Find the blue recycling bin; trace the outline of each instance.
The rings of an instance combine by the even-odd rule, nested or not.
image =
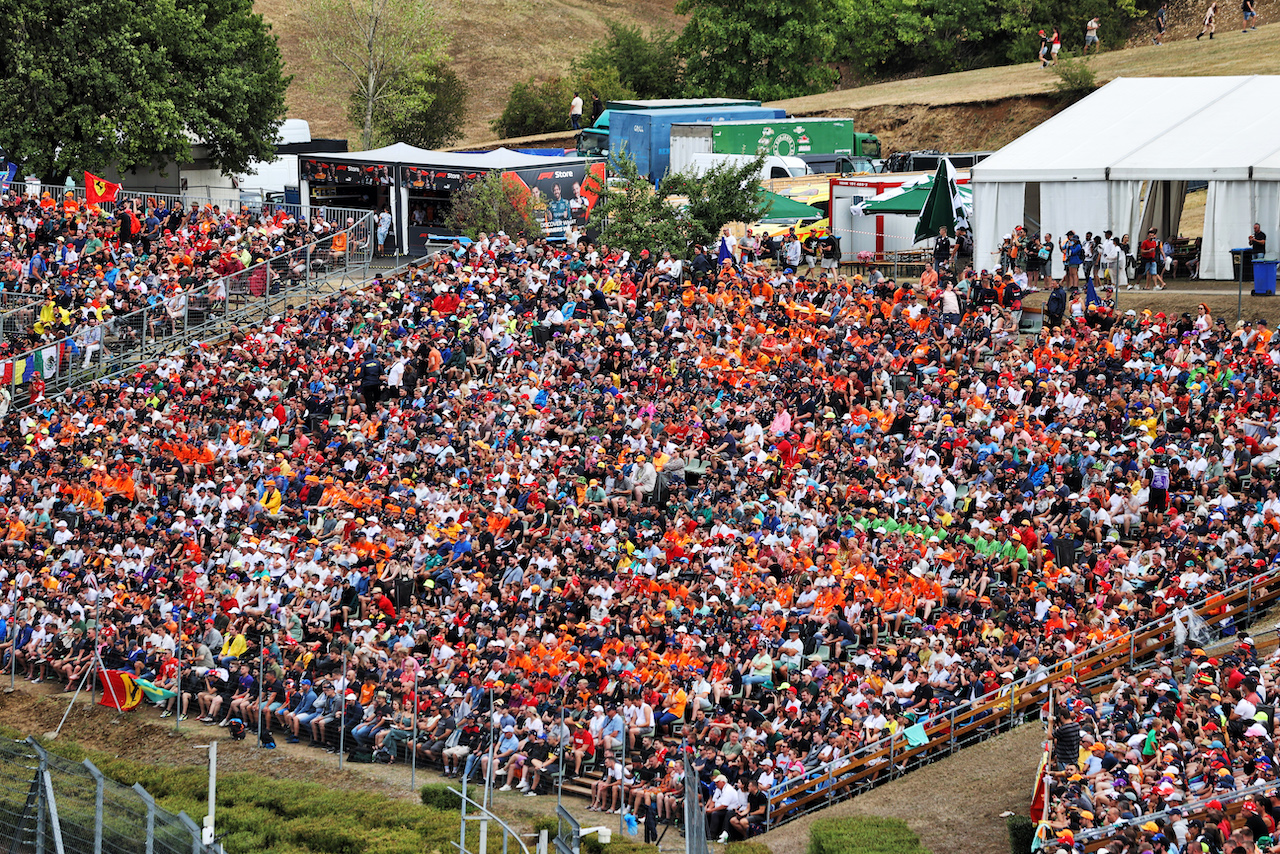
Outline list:
[[[1254,258],[1252,262],[1254,283],[1252,295],[1261,296],[1274,296],[1276,292],[1277,276],[1277,259]]]

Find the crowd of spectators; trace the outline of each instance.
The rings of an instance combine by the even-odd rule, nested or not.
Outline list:
[[[0,197],[0,335],[0,358],[71,338],[60,354],[65,367],[86,367],[147,337],[162,336],[180,328],[190,305],[204,312],[224,308],[235,275],[245,271],[242,292],[260,296],[287,279],[305,274],[307,259],[287,255],[291,250],[329,238],[347,226],[326,220],[320,209],[308,220],[283,210],[229,210],[214,204],[191,203],[189,209],[166,197],[129,199],[113,205],[92,205],[70,190],[58,199],[51,190],[35,196],[18,185]],[[280,258],[280,265],[262,263]]]
[[[980,301],[950,312],[951,272],[922,290],[886,278],[691,259],[692,282],[673,259],[584,243],[569,249],[497,235],[441,252],[357,291],[318,300],[114,380],[63,392],[3,422],[0,522],[6,667],[73,688],[95,656],[177,693],[161,706],[208,725],[256,725],[334,751],[341,742],[394,761],[411,752],[451,774],[495,773],[500,784],[534,793],[556,772],[593,775],[594,809],[648,808],[667,818],[680,798],[679,744],[695,750],[713,838],[747,835],[764,820],[768,797],[826,762],[1044,673],[1055,664],[1265,570],[1280,538],[1276,412],[1280,354],[1266,327],[1144,312],[1051,326],[1028,338],[1000,326]]]
[[[1107,854],[1140,854],[1144,852],[1269,852],[1274,844],[1280,811],[1274,738],[1277,654],[1260,658],[1254,640],[1247,636],[1212,657],[1202,648],[1188,648],[1181,657],[1158,657],[1151,668],[1120,668],[1096,692],[1065,684],[1057,686],[1052,716],[1054,770],[1050,770],[1049,835],[1065,851],[1086,840],[1102,837]],[[1243,803],[1234,822],[1227,805],[1243,797]]]

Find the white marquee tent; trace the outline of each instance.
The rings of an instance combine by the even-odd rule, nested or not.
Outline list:
[[[1163,239],[1178,227],[1187,180],[1209,182],[1200,270],[1203,279],[1232,278],[1231,249],[1245,245],[1253,223],[1259,221],[1272,242],[1269,256],[1280,246],[1280,108],[1280,76],[1220,77],[1117,79],[1012,142],[973,168],[975,265],[987,268],[996,263],[1001,239],[1017,225],[1052,234],[1056,243],[1067,230],[1127,233],[1138,243],[1153,224]],[[1061,266],[1060,253],[1054,252],[1056,268]]]

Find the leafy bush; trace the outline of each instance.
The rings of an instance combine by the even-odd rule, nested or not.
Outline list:
[[[634,93],[620,82],[617,68],[580,68],[571,77],[553,77],[540,82],[534,76],[525,82],[514,85],[501,115],[491,123],[491,128],[500,136],[506,138],[570,130],[569,108],[576,91],[584,101],[584,120],[589,122],[588,106],[593,92],[604,100],[630,99]]]
[[[422,805],[445,811],[461,810],[461,798],[456,792],[452,791],[448,785],[439,783],[422,785],[419,793]]]
[[[726,845],[725,850],[725,854],[772,854],[771,849],[765,843],[756,841],[743,841],[741,842],[731,842]]]
[[[1009,837],[1011,854],[1031,854],[1035,830],[1035,824],[1029,817],[1022,815],[1014,815],[1007,818],[1007,826]]]
[[[675,34],[665,30],[656,30],[647,38],[638,26],[630,26],[611,21],[608,25],[609,35],[604,40],[595,42],[584,56],[575,62],[575,69],[581,72],[606,73],[607,68],[615,70],[621,84],[632,91],[637,98],[671,98],[680,95],[682,84],[682,66],[676,50]]]
[[[541,227],[535,218],[532,197],[527,188],[517,179],[491,170],[481,177],[470,182],[452,196],[451,217],[457,229],[475,239],[480,232],[494,233],[505,230],[512,238],[523,236],[532,239],[541,235]]]
[[[1058,79],[1055,85],[1055,93],[1062,99],[1073,102],[1086,96],[1098,88],[1096,73],[1087,61],[1070,58],[1060,59],[1053,70]]]
[[[815,820],[811,827],[808,854],[928,854],[917,837],[902,820],[887,818],[858,818],[846,819],[828,818]]]

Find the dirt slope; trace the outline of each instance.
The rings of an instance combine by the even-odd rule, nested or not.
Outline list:
[[[683,22],[674,13],[675,0],[465,0],[440,0],[438,7],[441,25],[451,38],[450,54],[456,71],[469,87],[470,107],[466,130],[467,139],[477,141],[495,138],[487,123],[500,114],[512,85],[531,76],[549,77],[567,70],[572,57],[605,35],[609,20],[678,30]],[[287,96],[290,117],[310,120],[313,136],[351,137],[356,146],[355,131],[346,120],[344,100],[315,86],[316,67],[302,41],[307,4],[284,0],[257,0],[254,8],[265,16],[280,40],[287,71],[295,77]]]

